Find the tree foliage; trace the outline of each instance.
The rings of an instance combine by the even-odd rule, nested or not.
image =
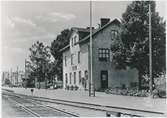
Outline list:
[[[30,56],[29,54],[30,62],[29,60],[30,66],[30,74],[31,78],[35,78],[34,77],[38,78],[38,81],[44,81],[44,75],[46,78],[46,74],[47,76],[50,70],[49,69],[50,58],[51,56],[50,51],[48,46],[43,46],[45,45],[41,42],[37,41],[37,42],[33,44],[31,48],[29,49],[30,51]]]
[[[9,85],[12,84],[10,80],[8,79],[9,78],[5,79],[5,84]]]
[[[166,22],[160,17],[158,13],[155,9],[156,5],[155,1],[133,1],[127,8],[125,12],[122,16],[122,29],[123,27],[122,36],[122,42],[121,46],[116,46],[118,47],[117,52],[121,52],[113,56],[115,63],[116,61],[117,67],[125,68],[124,67],[128,66],[132,68],[137,68],[139,71],[139,85],[143,75],[149,75],[149,23],[149,4],[151,4],[151,18],[152,36],[152,40],[153,66],[153,77],[156,77],[161,75],[165,70],[166,61],[165,56],[165,43],[166,45],[165,36],[165,26]]]
[[[58,79],[62,80],[62,66],[63,68],[62,61],[63,63],[62,59],[63,60],[62,56],[62,52],[60,52],[60,48],[61,49],[68,45],[69,43],[69,38],[68,38],[70,31],[69,29],[66,29],[62,31],[61,34],[59,34],[56,39],[57,40],[54,40],[51,44],[51,53],[55,59],[55,66],[53,67],[56,74],[58,78]]]

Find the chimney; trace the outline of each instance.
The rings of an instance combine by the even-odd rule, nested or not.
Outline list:
[[[111,21],[110,20],[109,18],[102,18],[100,19],[101,23],[101,27],[102,27]]]
[[[85,28],[88,29],[90,29],[90,27]],[[94,27],[91,28],[94,29]]]

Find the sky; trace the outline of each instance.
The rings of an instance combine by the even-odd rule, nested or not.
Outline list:
[[[2,59],[1,69],[4,71],[9,71],[12,67],[12,70],[16,70],[17,66],[18,66],[20,70],[24,70],[24,65],[25,59],[28,59],[29,53],[29,48],[37,41],[43,42],[46,45],[50,46],[51,43],[56,37],[63,29],[69,29],[72,27],[85,27],[89,26],[89,2],[84,1],[80,2],[75,1],[71,2],[50,1],[19,1],[15,2],[10,1],[2,2],[1,0],[1,27],[2,25],[1,32],[1,61]],[[119,1],[97,2],[97,1],[92,3],[93,5],[93,27],[97,27],[100,22],[100,18],[110,18],[111,20],[116,18],[121,19],[122,12],[125,12],[127,5],[131,3],[131,1]],[[165,15],[165,11],[166,5],[165,1],[157,1],[156,9],[159,13],[160,16],[166,19]]]

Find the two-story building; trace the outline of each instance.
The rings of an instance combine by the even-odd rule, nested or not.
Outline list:
[[[90,41],[90,31],[89,27],[85,28],[79,28],[75,27],[71,28],[71,30],[69,38],[69,45],[60,50],[63,54],[63,87],[65,88],[68,86],[78,86],[80,90],[81,89],[86,90],[84,89],[89,89],[89,82],[90,62],[90,56],[92,56],[93,60],[93,73],[92,71],[95,89],[96,90],[110,88],[118,87],[122,87],[127,88],[138,84],[138,72],[136,69],[132,69],[128,68],[124,70],[118,70],[114,68],[112,60],[113,54],[111,50],[111,45],[115,42],[120,42],[121,38],[120,34],[122,29],[120,21],[116,19],[110,22],[110,19],[101,18],[101,24],[100,28],[96,29],[93,28],[92,40],[93,44],[93,53],[94,54],[90,55],[90,49],[89,45]]]

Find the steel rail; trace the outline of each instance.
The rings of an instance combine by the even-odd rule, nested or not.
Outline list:
[[[26,112],[35,117],[40,117],[40,115],[34,112],[30,109],[26,107],[22,104],[18,102],[17,101],[12,99],[13,98],[7,97],[6,97],[9,101],[14,103],[18,106],[22,108],[20,109],[22,109]],[[3,96],[4,96],[4,95],[3,94]]]
[[[135,109],[122,107],[110,106],[106,106],[102,105],[92,104],[80,102],[69,101],[65,100],[55,99],[40,97],[33,96],[29,96],[21,94],[17,94],[15,95],[23,96],[27,98],[32,99],[37,101],[46,102],[57,104],[60,104],[70,106],[81,108],[96,110],[108,112],[118,112],[124,115],[137,116],[142,116],[140,117],[147,116],[154,116],[152,115],[160,116],[164,117],[165,115],[165,113],[161,112],[150,111],[146,110]],[[145,115],[142,114],[145,113]]]
[[[25,100],[29,102],[30,102],[35,105],[41,105],[43,108],[50,109],[56,112],[61,112],[69,115],[75,117],[80,117],[78,115],[65,111],[62,110],[54,107],[44,105],[38,102],[37,101],[37,100],[34,101],[33,99],[29,99],[30,100]],[[35,116],[40,117],[42,117],[37,113],[36,113],[29,108],[23,105],[19,105],[25,109],[23,110],[26,110],[33,114],[35,114]],[[24,96],[21,97],[20,95],[8,94],[10,93],[7,94],[5,95],[12,96],[16,97],[20,99],[25,99],[25,98],[21,98]],[[16,101],[14,101],[18,104],[23,104],[21,103],[20,103]],[[5,94],[4,92],[3,94]],[[29,98],[26,98],[27,99]]]
[[[120,112],[120,110],[122,114],[127,114],[131,115],[129,114],[136,116],[145,116],[141,114],[145,113],[147,114],[146,116],[158,115],[159,116],[165,116],[165,113],[161,112],[150,111],[146,110],[136,109],[121,107],[112,106],[108,106],[93,104],[85,103],[70,101],[55,99],[40,97],[34,97],[28,96],[29,98],[39,101],[48,102],[53,103],[66,105],[76,107],[91,109],[103,111],[110,112],[108,111]],[[27,95],[22,95],[25,96]],[[133,113],[135,114],[130,114]],[[112,110],[109,110],[110,109]]]

